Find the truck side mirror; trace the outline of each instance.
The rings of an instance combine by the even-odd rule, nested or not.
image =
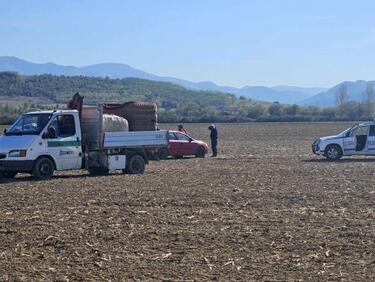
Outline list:
[[[5,135],[7,132],[7,128],[4,128],[4,131],[3,131]]]

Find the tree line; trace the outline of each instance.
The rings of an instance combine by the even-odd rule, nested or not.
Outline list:
[[[338,88],[336,95],[336,106],[327,108],[321,108],[313,106],[306,106],[282,104],[276,101],[271,103],[256,101],[242,96],[238,98],[231,94],[218,92],[204,91],[193,91],[180,86],[169,83],[132,78],[120,79],[99,78],[95,77],[42,75],[26,76],[11,72],[1,72],[0,78],[0,124],[10,124],[20,113],[40,109],[52,109],[58,107],[55,105],[65,105],[74,93],[78,92],[85,97],[85,104],[94,104],[111,101],[123,102],[130,101],[146,101],[155,102],[158,106],[158,117],[160,122],[221,122],[278,121],[324,121],[347,120],[368,120],[374,118],[375,110],[375,95],[372,83],[368,85],[361,102],[350,101],[345,83]],[[13,103],[14,99],[22,99],[23,103]]]

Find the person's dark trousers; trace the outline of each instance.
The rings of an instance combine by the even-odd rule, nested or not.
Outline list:
[[[211,142],[211,146],[213,155],[211,155],[216,157],[217,155],[217,141],[216,139],[212,139]]]

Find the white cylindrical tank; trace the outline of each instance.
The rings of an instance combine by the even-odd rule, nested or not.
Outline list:
[[[127,131],[129,130],[128,121],[125,119],[116,115],[108,114],[103,114],[103,131],[106,132],[112,132]]]

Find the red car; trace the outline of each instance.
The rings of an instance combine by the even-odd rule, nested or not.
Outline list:
[[[189,155],[193,155],[203,158],[208,152],[208,146],[204,141],[196,140],[184,133],[176,131],[169,131],[169,139],[168,152],[163,152],[159,158],[164,159],[168,156],[177,157],[181,157]]]

